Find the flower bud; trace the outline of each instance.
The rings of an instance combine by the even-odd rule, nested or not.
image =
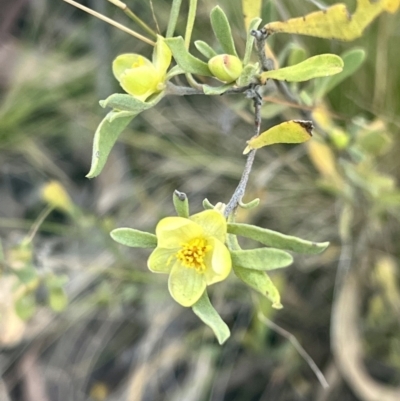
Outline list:
[[[238,57],[232,55],[224,54],[222,55],[218,55],[212,58],[208,62],[208,66],[213,75],[218,79],[223,82],[230,83],[236,80],[240,76],[243,69],[242,63]]]

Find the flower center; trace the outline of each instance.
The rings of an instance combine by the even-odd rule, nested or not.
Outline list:
[[[185,243],[181,244],[181,248],[175,255],[178,260],[180,260],[183,265],[188,268],[194,268],[197,272],[202,273],[206,270],[206,267],[204,261],[205,256],[208,251],[211,250],[211,246],[207,244],[206,240],[202,238],[197,238]]]
[[[131,68],[137,68],[145,65],[145,62],[143,57],[139,56],[133,63]]]

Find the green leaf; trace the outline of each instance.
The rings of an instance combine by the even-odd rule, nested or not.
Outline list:
[[[179,65],[175,65],[175,66],[171,68],[168,72],[166,76],[166,81],[168,81],[175,76],[183,74],[185,74],[185,72]]]
[[[187,195],[185,193],[175,190],[173,194],[173,203],[178,216],[186,218],[190,217],[189,216],[189,204]]]
[[[207,325],[211,328],[215,335],[218,341],[221,346],[230,336],[230,331],[228,327],[214,308],[210,302],[207,292],[206,290],[201,297],[192,307],[193,312]]]
[[[296,237],[290,236],[274,231],[246,224],[234,223],[228,223],[228,233],[246,237],[257,241],[267,246],[275,248],[289,250],[297,253],[310,254],[318,254],[324,251],[329,246],[329,242],[318,243],[305,240]]]
[[[238,57],[235,47],[230,26],[228,19],[226,15],[222,9],[218,5],[212,9],[210,16],[212,28],[216,37],[225,53]]]
[[[113,94],[106,99],[99,102],[102,108],[110,107],[118,111],[125,111],[130,112],[137,115],[137,114],[154,106],[163,98],[164,94],[160,93],[149,102],[144,102],[130,95],[126,94]]]
[[[172,52],[174,58],[177,63],[185,72],[195,74],[206,76],[213,76],[208,67],[207,63],[206,63],[190,54],[185,46],[184,40],[181,36],[179,37],[166,39],[165,41],[170,48]]]
[[[115,116],[116,112],[112,111],[102,120],[95,133],[93,144],[91,168],[89,172],[86,176],[88,178],[93,178],[100,174],[106,162],[110,152],[120,134],[135,116],[134,114],[126,116],[125,111],[120,113],[125,113],[123,117]]]
[[[137,115],[129,111],[121,111],[113,110],[107,114],[106,117],[107,121],[111,123],[115,120],[119,118],[130,117],[134,117]]]
[[[33,266],[29,264],[26,264],[25,266],[19,269],[14,269],[14,273],[22,283],[27,284],[28,284],[38,279],[38,270]]]
[[[36,302],[35,297],[33,293],[27,293],[19,298],[15,303],[15,310],[18,316],[23,320],[27,320],[31,317],[32,317],[36,310]]]
[[[271,128],[246,142],[248,145],[243,153],[246,154],[251,150],[278,143],[303,143],[311,138],[312,124],[310,121],[294,120],[291,121],[287,121]]]
[[[49,296],[49,305],[53,311],[57,312],[61,312],[62,311],[67,307],[68,303],[68,299],[66,294],[62,287],[55,287],[50,289]]]
[[[234,86],[234,83],[229,83],[231,84],[227,84],[216,87],[204,84],[202,86],[204,94],[209,95],[220,95],[222,94]]]
[[[342,54],[341,57],[343,59],[344,65],[342,72],[331,77],[320,78],[314,81],[315,86],[315,90],[314,99],[320,99],[323,97],[343,81],[355,73],[361,66],[364,63],[366,55],[365,50],[358,48],[356,49],[352,49]]]
[[[263,271],[286,267],[290,265],[293,261],[293,257],[288,253],[282,250],[271,248],[257,248],[259,249],[243,250],[238,250],[230,251],[233,265],[248,269],[260,270]]]
[[[289,49],[288,62],[287,61],[288,66],[290,66],[298,64],[306,60],[307,58],[307,53],[308,53],[305,48],[295,43],[292,43]]]
[[[258,75],[259,68],[259,64],[257,63],[255,64],[248,64],[244,67],[240,76],[239,77],[236,82],[239,87],[242,86],[246,86],[253,82],[253,83],[256,82],[255,79]]]
[[[113,240],[119,243],[130,247],[151,248],[155,248],[157,245],[157,239],[156,235],[138,230],[130,228],[118,228],[113,230],[110,234]]]
[[[243,65],[246,66],[250,60],[251,55],[255,38],[252,34],[251,36],[251,31],[257,29],[262,20],[260,19],[262,18],[255,18],[251,20],[251,21],[248,28],[246,28],[247,30],[247,35],[245,53],[243,61]]]
[[[237,277],[245,283],[260,293],[268,298],[272,302],[272,306],[277,309],[281,309],[282,305],[280,301],[280,295],[278,290],[275,286],[270,278],[265,272],[256,270],[248,269],[241,267],[237,266],[233,266],[233,270]]]
[[[337,74],[343,70],[343,61],[339,56],[332,54],[322,54],[309,58],[304,61],[293,66],[263,72],[260,77],[263,84],[265,83],[267,79],[272,79],[283,80],[291,82],[300,82],[309,80],[318,77],[324,77]]]
[[[200,53],[205,57],[208,59],[209,59],[217,55],[216,51],[213,49],[205,42],[201,40],[198,40],[194,42],[195,46]]]

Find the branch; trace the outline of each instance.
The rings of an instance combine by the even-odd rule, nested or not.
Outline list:
[[[249,177],[253,164],[255,158],[256,150],[252,150],[248,154],[244,170],[240,181],[235,191],[227,205],[224,212],[225,218],[232,214],[234,214],[237,208],[240,204],[244,195],[247,185]],[[253,98],[254,105],[255,111],[255,119],[254,117],[255,125],[255,136],[259,136],[261,129],[261,115],[262,97],[259,92],[259,86],[255,86],[251,91],[250,88],[247,92],[247,97]]]

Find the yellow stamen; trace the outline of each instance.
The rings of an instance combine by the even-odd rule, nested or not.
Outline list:
[[[133,62],[132,67],[133,68],[137,68],[143,66],[145,63],[144,58],[140,56],[139,56],[135,62]]]
[[[185,267],[192,268],[196,269],[197,272],[202,273],[206,270],[206,267],[204,261],[207,252],[211,250],[212,246],[208,245],[206,240],[202,238],[197,238],[185,243],[181,244],[181,249],[177,252],[175,256]]]

